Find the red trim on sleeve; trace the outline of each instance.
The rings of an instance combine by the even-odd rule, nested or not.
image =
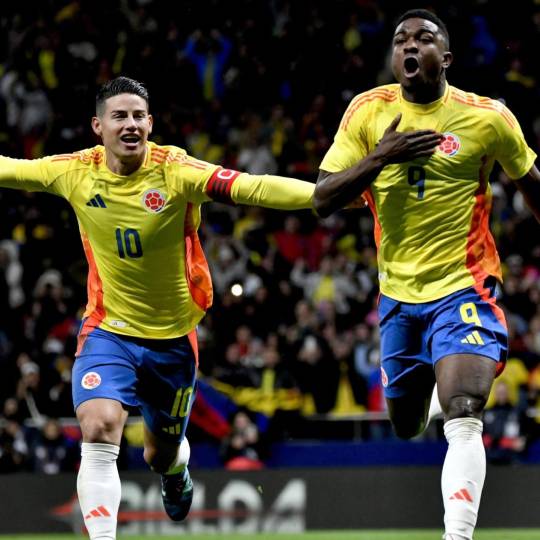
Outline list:
[[[206,192],[207,194],[212,200],[228,204],[234,204],[230,194],[233,182],[241,173],[237,171],[229,169],[217,168],[210,178],[207,185]]]

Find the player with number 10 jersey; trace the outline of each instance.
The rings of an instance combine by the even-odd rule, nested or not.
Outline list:
[[[197,235],[200,219],[200,204],[206,201],[215,200],[231,204],[242,203],[282,209],[310,208],[313,184],[279,177],[247,175],[192,158],[182,149],[172,146],[160,146],[148,141],[144,165],[128,178],[113,173],[105,163],[105,148],[101,146],[71,154],[58,155],[36,160],[22,160],[0,157],[0,186],[53,193],[67,199],[76,212],[85,253],[89,264],[88,301],[81,338],[97,327],[119,334],[150,339],[169,339],[185,335],[195,327],[212,301],[212,288],[208,268]]]
[[[89,267],[88,301],[81,329],[72,379],[73,401],[83,438],[77,488],[80,506],[90,539],[116,538],[117,516],[122,494],[116,463],[128,407],[139,407],[143,417],[144,460],[160,475],[164,510],[176,522],[186,518],[193,499],[193,483],[188,469],[189,449],[185,432],[194,398],[197,363],[196,326],[213,300],[209,270],[197,235],[201,203],[212,200],[290,210],[312,207],[314,184],[290,178],[240,173],[192,158],[183,149],[173,146],[160,146],[148,141],[153,125],[147,89],[140,82],[121,76],[102,85],[96,95],[96,113],[91,122],[94,133],[102,139],[103,145],[78,152],[30,160],[19,160],[0,156],[0,187],[48,192],[65,198],[75,210]]]

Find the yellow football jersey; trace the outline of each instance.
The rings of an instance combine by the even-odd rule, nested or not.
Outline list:
[[[429,104],[415,104],[404,100],[398,83],[379,87],[355,97],[346,110],[333,143],[320,166],[321,170],[335,172],[349,168],[374,150],[389,125],[399,112],[403,114],[398,131],[432,129],[445,134],[445,138],[432,157],[386,166],[368,189],[363,194],[374,216],[381,293],[400,301],[418,303],[435,300],[480,282],[490,274],[501,280],[500,263],[493,238],[489,230],[489,218],[492,196],[488,179],[495,161],[499,162],[509,177],[515,179],[525,176],[533,165],[536,155],[527,145],[517,121],[511,112],[500,102],[462,91],[448,84],[441,99]]]
[[[19,160],[0,156],[0,186],[35,191],[44,191],[64,197],[72,206],[77,216],[83,244],[89,266],[88,287],[88,301],[82,334],[97,326],[119,334],[159,339],[178,337],[186,334],[194,328],[212,302],[212,289],[208,267],[197,236],[201,203],[212,200],[287,209],[312,208],[313,183],[273,176],[255,176],[224,169],[188,156],[182,148],[147,143],[145,162],[141,168],[129,176],[115,175],[105,164],[105,148],[98,146],[72,154],[58,155],[35,160]]]

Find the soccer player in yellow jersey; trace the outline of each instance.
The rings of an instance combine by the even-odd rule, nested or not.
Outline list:
[[[0,156],[0,186],[53,193],[67,199],[77,215],[82,240],[89,266],[88,302],[80,332],[73,378],[73,400],[83,436],[82,457],[77,485],[80,504],[91,540],[116,539],[117,514],[120,501],[120,483],[116,463],[122,431],[127,417],[126,406],[140,406],[144,419],[144,458],[154,471],[162,474],[162,492],[165,508],[172,520],[183,520],[191,507],[193,489],[187,466],[189,447],[184,435],[194,395],[197,354],[195,327],[213,300],[209,271],[197,236],[201,203],[212,200],[290,210],[312,207],[314,184],[288,178],[248,175],[190,158],[183,149],[172,146],[159,146],[148,141],[152,128],[146,88],[136,81],[121,76],[104,85],[98,92],[92,127],[104,145],[70,154],[52,156],[36,160],[19,160]]]
[[[503,366],[508,346],[504,315],[496,303],[495,288],[501,277],[500,263],[488,223],[492,196],[488,178],[496,160],[524,195],[535,216],[540,220],[540,175],[534,164],[536,154],[528,147],[515,117],[502,103],[454,88],[446,82],[446,71],[452,60],[447,29],[440,19],[426,10],[411,10],[400,17],[393,37],[392,68],[398,83],[379,87],[355,97],[345,112],[334,141],[322,163],[314,197],[314,207],[322,217],[340,208],[366,202],[374,216],[379,269],[382,381],[393,427],[399,437],[410,438],[424,430],[435,381],[445,420],[444,431],[449,444],[441,481],[445,512],[445,540],[472,540],[485,474],[485,454],[482,442],[482,412],[499,365]]]

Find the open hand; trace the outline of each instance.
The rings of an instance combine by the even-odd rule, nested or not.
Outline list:
[[[400,112],[392,121],[386,130],[377,147],[376,153],[379,153],[386,163],[401,163],[413,160],[420,157],[431,156],[443,139],[444,135],[433,130],[420,130],[404,132],[398,132],[397,129],[402,117]]]

